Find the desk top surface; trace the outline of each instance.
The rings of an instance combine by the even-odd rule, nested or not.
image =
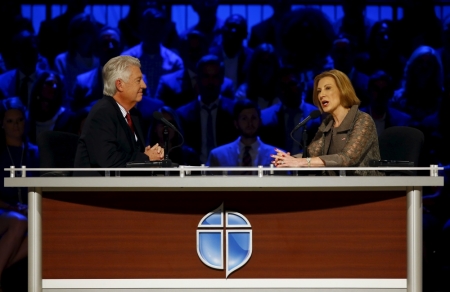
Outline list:
[[[444,186],[444,178],[441,176],[434,177],[428,176],[388,176],[384,177],[370,176],[363,177],[359,176],[332,177],[322,176],[267,176],[259,177],[255,175],[253,176],[187,176],[183,177],[175,176],[124,177],[26,177],[4,178],[4,185],[7,187],[33,187],[67,189],[117,188],[136,189],[141,188],[163,190],[181,190],[226,189],[230,190],[243,189],[303,189],[352,188],[403,189],[407,187]]]

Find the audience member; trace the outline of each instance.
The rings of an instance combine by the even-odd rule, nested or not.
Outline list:
[[[223,19],[217,18],[217,11],[219,3],[219,0],[191,0],[190,3],[193,9],[198,15],[198,22],[181,33],[180,36],[181,40],[185,39],[189,32],[195,30],[201,32],[205,38],[204,47],[203,49],[207,51],[209,47],[221,43],[220,39],[221,29],[224,23]]]
[[[104,90],[104,97],[92,107],[84,124],[78,145],[75,160],[75,168],[125,167],[127,162],[138,161],[161,160],[164,156],[164,150],[157,143],[153,147],[145,146],[145,137],[140,124],[140,113],[135,107],[136,103],[142,100],[143,91],[146,87],[140,67],[139,59],[129,56],[117,56],[108,61],[103,68]]]
[[[419,127],[425,117],[435,114],[442,100],[444,91],[443,76],[443,67],[438,53],[432,48],[428,46],[419,46],[412,54],[406,64],[404,72],[404,76],[401,88],[395,91],[391,104],[395,107],[411,115],[413,124]]]
[[[130,8],[129,12],[126,17],[119,20],[118,25],[118,29],[120,30],[123,40],[124,48],[128,49],[137,45],[142,41],[140,33],[140,22],[142,19],[142,12],[149,8],[155,8],[160,10],[165,11],[162,0],[143,1],[141,0],[127,0]],[[164,46],[171,49],[175,51],[178,50],[179,42],[179,36],[173,21],[169,21],[168,24],[169,28],[162,42]]]
[[[169,151],[168,155],[170,160],[174,163],[181,165],[199,166],[200,164],[199,155],[190,147],[183,143],[181,146],[182,137],[171,128],[167,126],[168,136],[168,147]],[[165,145],[164,132],[164,123],[154,118],[148,133],[148,145],[157,144],[162,146]],[[175,110],[167,106],[163,106],[158,111],[162,113],[163,117],[169,122],[184,136],[184,132],[178,115]]]
[[[196,74],[196,67],[198,62],[204,55],[208,54],[209,48],[206,43],[206,39],[204,34],[197,30],[190,30],[180,41],[180,48],[179,52],[184,64],[184,68],[188,69],[191,76],[194,81]]]
[[[6,97],[19,96],[23,104],[27,107],[29,107],[31,86],[35,80],[40,71],[49,69],[47,60],[39,55],[37,47],[37,43],[35,35],[26,30],[23,30],[14,37],[12,46],[14,50],[16,63],[18,64],[17,68],[10,70],[0,75],[0,90],[5,98]]]
[[[177,108],[190,102],[198,98],[199,90],[197,83],[198,78],[197,73],[185,68],[175,72],[166,74],[161,76],[157,90],[155,94],[155,99],[163,101],[168,107]],[[233,99],[234,90],[233,89],[233,83],[231,79],[224,77],[224,80],[221,86],[221,96],[225,98]]]
[[[129,55],[137,58],[141,61],[142,71],[148,84],[148,96],[154,97],[157,87],[161,75],[177,71],[178,70],[183,69],[183,60],[175,53],[161,44],[169,28],[168,24],[169,22],[164,13],[156,8],[149,8],[143,12],[141,25],[140,28],[140,33],[142,41],[137,45],[123,52],[122,55]]]
[[[99,60],[95,53],[95,42],[98,33],[95,21],[90,14],[81,13],[73,17],[73,18],[69,25],[68,36],[69,45],[68,50],[58,55],[55,59],[55,67],[57,72],[63,76],[69,93],[72,94],[77,76],[93,69],[99,66]]]
[[[401,55],[395,39],[395,34],[394,23],[390,20],[381,20],[374,23],[369,35],[367,52],[364,57],[362,57],[358,60],[356,65],[360,70],[368,75],[372,75],[377,71],[381,70],[392,76],[394,87],[397,88],[401,86],[401,81],[404,67],[407,59]]]
[[[323,71],[334,67],[330,54],[335,35],[331,22],[325,14],[321,10],[314,8],[299,8],[287,13],[281,24],[280,32],[278,35],[280,39],[280,45],[281,59],[283,66],[293,66],[297,71],[304,85],[318,74]]]
[[[28,225],[27,216],[28,206],[27,188],[6,187],[2,184],[0,191],[0,272],[2,291],[8,292],[17,291],[26,291],[27,287],[27,281],[26,264],[28,252],[28,242],[27,237]],[[25,165],[28,168],[35,168],[39,167],[39,156],[37,146],[29,142],[26,136],[26,109],[18,97],[11,97],[1,101],[0,106],[0,119],[1,123],[0,146],[0,158],[2,170],[14,166],[17,170],[15,175],[20,177],[21,173],[20,168]],[[3,177],[9,177],[9,172],[3,171]],[[35,175],[31,172],[27,172],[27,177]],[[13,280],[20,281],[14,283]]]
[[[256,103],[249,100],[236,101],[233,112],[234,125],[239,133],[239,137],[233,142],[215,148],[210,152],[207,164],[209,166],[234,167],[237,166],[249,167],[256,166],[269,166],[272,160],[271,156],[275,151],[275,147],[262,142],[259,136],[259,129],[261,125],[261,113]],[[241,172],[230,172],[230,174],[252,174],[251,170]]]
[[[445,18],[443,22],[443,32],[442,39],[443,45],[442,47],[437,49],[437,51],[441,59],[443,67],[444,73],[444,84],[445,88],[450,88],[450,14],[445,17]]]
[[[262,110],[262,122],[263,126],[261,135],[262,139],[270,144],[287,151],[291,153],[298,153],[302,151],[306,145],[310,142],[317,130],[320,123],[320,119],[312,119],[304,126],[293,133],[293,137],[300,143],[292,140],[291,133],[295,126],[311,114],[312,111],[317,110],[317,107],[307,102],[303,101],[303,87],[295,69],[291,67],[283,67],[279,73],[280,102]]]
[[[236,90],[235,96],[236,100],[248,99],[257,103],[258,107],[262,110],[280,102],[279,95],[279,86],[278,86],[280,66],[280,61],[273,45],[266,43],[262,43],[256,47],[250,58],[249,58],[245,67],[246,79],[244,83]]]
[[[237,135],[232,127],[234,100],[222,97],[220,93],[222,84],[224,79],[224,68],[218,57],[213,55],[207,55],[200,59],[197,66],[199,95],[198,98],[178,108],[177,112],[181,119],[183,127],[189,131],[185,138],[187,145],[191,146],[200,156],[201,163],[206,163],[210,151],[216,147],[232,141]]]
[[[355,60],[357,53],[356,49],[356,44],[352,43],[352,39],[345,36],[339,36],[333,43],[331,53],[331,57],[334,64],[334,68],[341,71],[347,75],[350,79],[357,95],[361,102],[361,106],[367,106],[368,104],[367,88],[369,77],[358,69],[356,68],[355,64]]]
[[[316,135],[308,148],[309,156],[300,158],[296,157],[277,149],[277,154],[273,155],[274,163],[277,167],[355,167],[368,167],[371,160],[380,160],[380,155],[376,128],[371,116],[358,109],[360,102],[356,95],[349,79],[344,73],[334,69],[317,75],[314,80],[314,104],[324,113],[328,114],[322,122]],[[383,175],[383,173],[375,170],[353,170],[346,171],[347,175]],[[335,171],[328,171],[323,174],[336,175]]]
[[[32,87],[30,99],[31,98],[28,114],[29,122],[29,130],[28,137],[32,143],[36,143],[39,134],[46,131],[56,131],[75,132],[73,121],[73,114],[71,108],[63,106],[63,102],[67,93],[66,89],[61,76],[57,72],[45,71],[39,75]]]
[[[402,0],[401,3],[403,10],[403,17],[396,22],[396,35],[397,45],[401,54],[407,59],[419,46],[429,46],[436,49],[442,46],[442,31],[443,29],[441,20],[437,17],[433,1],[425,0]]]
[[[248,47],[253,48],[253,49],[263,43],[267,43],[273,45],[278,51],[278,41],[277,34],[280,33],[280,24],[286,13],[290,12],[292,7],[291,0],[269,0],[268,3],[272,8],[273,12],[272,16],[256,24],[251,27],[250,36],[248,43]]]
[[[225,76],[233,80],[234,90],[244,82],[245,76],[243,68],[246,62],[251,56],[253,50],[244,45],[243,42],[247,37],[247,22],[245,18],[238,14],[232,14],[226,19],[221,31],[222,40],[220,44],[210,47],[209,53],[217,56],[224,62]]]
[[[368,89],[369,103],[366,107],[362,107],[361,110],[367,113],[371,116],[375,123],[378,135],[378,136],[387,128],[393,126],[411,126],[411,117],[410,115],[388,105],[394,93],[394,84],[392,78],[388,74],[383,71],[378,71],[371,75],[368,82]]]
[[[162,100],[168,106],[175,109],[197,98],[198,98],[197,73],[196,66],[201,57],[207,54],[207,50],[203,47],[205,41],[203,33],[194,30],[189,32],[185,38],[181,40],[181,48],[180,55],[183,60],[184,65],[184,69],[171,73],[166,74],[161,76],[158,87],[155,94],[155,98]],[[225,77],[222,86],[221,93],[222,97],[233,98],[234,93],[232,80],[226,77]]]
[[[32,22],[29,18],[25,18],[22,14],[21,6],[21,2],[13,0],[6,0],[2,2],[2,10],[0,20],[0,27],[4,28],[2,37],[2,41],[0,44],[0,53],[3,63],[0,67],[0,74],[12,69],[16,68],[18,65],[13,46],[10,45],[12,42],[15,35],[24,30],[29,32],[33,34],[35,33]]]
[[[89,0],[66,0],[67,10],[62,14],[54,18],[45,20],[41,22],[38,35],[39,43],[39,50],[42,55],[48,59],[52,68],[54,68],[54,63],[56,56],[71,49],[70,46],[71,41],[70,38],[69,27],[72,20],[75,16],[84,12]],[[98,30],[104,25],[95,20],[95,29]]]
[[[102,97],[103,90],[102,69],[104,64],[112,58],[118,56],[122,51],[121,37],[119,31],[115,28],[109,26],[105,26],[100,31],[96,41],[96,54],[99,59],[99,63],[97,67],[91,70],[77,76],[73,91],[73,100],[71,104],[72,110],[76,111],[96,101]]]
[[[0,138],[2,141],[0,145],[1,149],[1,163],[2,169],[12,166],[19,170],[23,166],[30,168],[34,168],[39,166],[39,156],[37,146],[31,143],[26,135],[26,109],[18,97],[11,97],[1,101],[1,119],[2,125]],[[27,204],[27,188],[6,188],[2,184],[0,200],[9,204],[14,205],[18,203]],[[9,172],[3,171],[4,177],[9,176]],[[21,176],[21,171],[16,171],[16,176]],[[27,176],[33,176],[33,172],[27,172]]]
[[[350,42],[354,43],[355,47],[354,53],[356,54],[367,51],[367,41],[371,28],[375,21],[371,18],[367,17],[365,12],[367,0],[354,1],[350,0],[341,0],[342,8],[344,13],[343,17],[339,18],[334,24],[335,33],[338,35],[346,35]]]

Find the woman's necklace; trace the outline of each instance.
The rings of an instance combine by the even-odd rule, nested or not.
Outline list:
[[[7,149],[12,165],[16,166],[15,165],[12,154],[11,153],[8,145],[5,146],[7,146]],[[21,156],[20,163],[19,167],[21,168],[22,166],[24,154],[24,147],[25,149],[23,142],[22,145],[22,151]],[[22,188],[18,187],[18,198],[20,203],[24,203],[23,202],[21,195],[21,189]],[[16,171],[15,175],[16,177],[20,177],[21,175],[21,171]]]

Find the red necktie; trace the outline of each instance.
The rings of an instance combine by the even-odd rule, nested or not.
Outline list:
[[[130,115],[127,111],[127,113],[125,117],[130,128],[134,135],[135,130],[134,132],[134,128],[132,120]]]

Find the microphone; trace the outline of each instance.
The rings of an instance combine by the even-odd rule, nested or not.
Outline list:
[[[315,110],[311,112],[310,115],[303,120],[298,124],[295,127],[291,132],[292,133],[299,129],[301,127],[305,125],[309,120],[314,119],[320,116],[321,114],[322,113],[318,110]]]
[[[153,117],[157,120],[161,121],[162,122],[166,125],[174,130],[179,133],[179,132],[176,127],[172,124],[166,119],[164,118],[162,113],[158,111],[154,111],[153,113]]]
[[[177,128],[165,118],[164,117],[162,113],[158,111],[154,111],[153,113],[153,117],[157,120],[158,120],[165,124],[166,126],[171,128],[180,135],[181,139],[181,143],[179,145],[173,146],[169,151],[168,146],[168,134],[166,130],[164,134],[165,144],[165,160],[168,160],[168,156],[169,152],[178,147],[181,147],[184,143],[184,138],[183,136]]]

